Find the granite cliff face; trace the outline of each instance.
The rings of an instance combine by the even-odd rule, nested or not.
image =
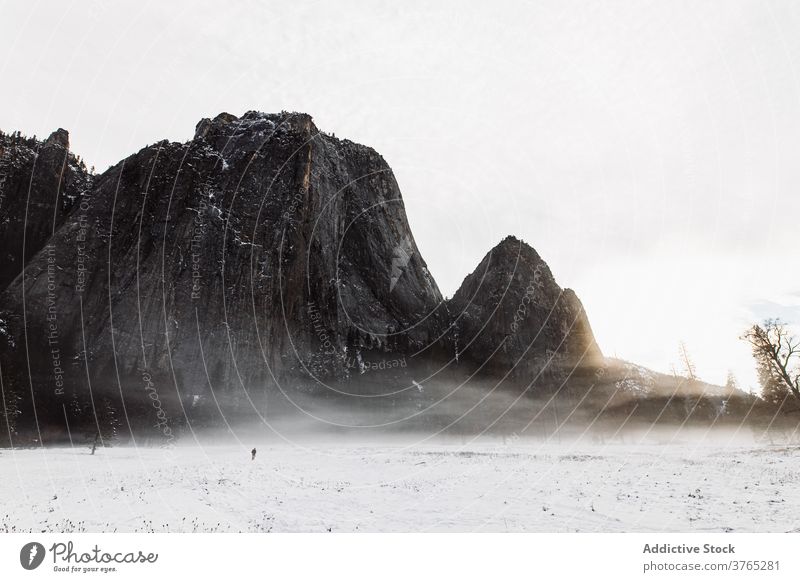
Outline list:
[[[18,134],[7,135],[0,132],[0,291],[22,272],[23,266],[38,252],[42,249],[45,243],[61,225],[72,208],[78,204],[81,197],[91,186],[91,177],[82,163],[69,150],[69,136],[67,131],[60,128],[43,141],[22,137]]]
[[[577,367],[595,365],[601,357],[580,304],[572,291],[560,289],[534,250],[513,238],[506,239],[485,258],[450,301],[445,302],[414,241],[397,183],[387,163],[373,149],[321,133],[306,114],[248,112],[240,118],[226,113],[200,122],[190,143],[158,142],[91,178],[74,160],[60,131],[41,145],[35,164],[19,162],[17,174],[37,185],[31,196],[53,201],[27,217],[26,250],[3,258],[2,272],[9,281],[0,299],[0,362],[15,431],[32,426],[61,435],[64,423],[105,425],[125,417],[123,429],[153,431],[169,438],[175,426],[296,407],[305,409],[309,402],[327,400],[360,407],[366,402],[423,407],[435,400],[429,391],[423,396],[420,378],[432,385],[479,373],[527,384],[534,375],[551,382]],[[5,241],[18,239],[21,225],[14,221],[27,195],[18,176]],[[12,276],[24,259],[24,278]]]

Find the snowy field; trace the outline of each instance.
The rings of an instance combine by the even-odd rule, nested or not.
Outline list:
[[[777,532],[800,531],[800,452],[797,448],[744,446],[641,445],[581,446],[522,444],[430,446],[259,446],[256,460],[251,461],[248,446],[178,447],[171,450],[122,448],[101,449],[92,457],[86,449],[0,450],[0,531],[95,532],[99,531],[332,532],[373,531],[520,531],[547,532],[578,531],[696,531]]]

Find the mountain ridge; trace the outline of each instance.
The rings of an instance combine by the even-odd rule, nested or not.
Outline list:
[[[98,175],[78,174],[71,181],[83,188],[40,248],[0,293],[0,363],[15,432],[45,429],[60,439],[68,427],[99,425],[98,406],[125,418],[125,431],[166,434],[166,428],[217,425],[233,418],[310,411],[324,402],[347,413],[366,407],[385,424],[428,415],[448,423],[490,398],[503,399],[496,391],[529,396],[565,391],[585,396],[605,362],[582,305],[573,291],[559,287],[546,264],[531,246],[510,235],[489,251],[450,299],[444,299],[414,240],[399,187],[390,166],[374,149],[321,133],[308,114],[248,112],[240,117],[225,113],[198,121],[193,140],[182,143],[165,140],[146,146]],[[68,136],[58,131],[48,146],[69,159]],[[43,181],[33,195],[59,199],[61,185]],[[476,386],[471,396],[442,413],[442,403],[448,404]]]

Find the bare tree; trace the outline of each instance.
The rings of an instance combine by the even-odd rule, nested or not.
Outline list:
[[[727,376],[725,386],[727,395],[730,395],[734,393],[739,391],[739,384],[737,379],[735,375],[732,370],[729,370]]]
[[[744,334],[743,338],[750,343],[757,366],[760,381],[762,385],[762,396],[766,399],[775,403],[784,403],[790,394],[800,403],[800,339],[793,335],[787,325],[779,319],[767,319],[760,325],[754,325]]]
[[[680,342],[679,347],[679,357],[686,378],[692,381],[698,380],[695,366],[690,356],[687,348],[685,342]]]

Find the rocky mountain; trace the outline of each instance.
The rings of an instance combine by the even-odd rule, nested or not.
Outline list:
[[[560,288],[547,265],[532,247],[509,235],[486,255],[475,270],[467,276],[453,298],[448,301],[448,309],[455,319],[459,355],[486,375],[508,374],[521,381],[541,380],[545,383],[579,368],[594,368],[602,364],[603,359],[582,305],[573,290]]]
[[[43,248],[44,244],[63,223],[70,210],[78,204],[81,196],[91,188],[91,177],[82,162],[69,151],[69,133],[63,129],[58,129],[44,141],[22,137],[17,133],[9,135],[0,132],[0,290],[5,289],[22,271],[24,265]]]
[[[0,358],[5,426],[0,431],[18,442],[62,440],[68,434],[134,433],[141,437],[171,440],[175,432],[251,418],[267,422],[286,412],[336,426],[352,424],[355,411],[370,419],[364,426],[449,427],[465,419],[480,429],[502,418],[531,418],[531,398],[560,392],[582,403],[591,390],[605,394],[615,386],[597,375],[605,364],[580,301],[572,291],[560,288],[543,260],[526,244],[510,236],[489,252],[449,301],[443,298],[414,241],[399,187],[387,162],[371,148],[319,132],[309,115],[294,113],[268,114],[251,111],[239,117],[225,113],[198,123],[193,140],[185,143],[161,142],[146,147],[98,175],[90,175],[68,148],[68,135],[60,129],[44,142],[3,135],[0,144],[0,168],[3,181],[0,317]]]
[[[380,353],[382,360],[446,349],[437,343],[449,326],[442,297],[416,246],[407,221],[400,192],[389,166],[374,150],[320,133],[308,115],[248,113],[239,118],[226,114],[201,121],[191,143],[154,143],[96,177],[82,204],[71,209],[40,252],[28,260],[24,278],[17,277],[3,293],[0,326],[3,372],[8,388],[24,398],[32,381],[35,401],[22,400],[20,416],[54,425],[72,408],[83,411],[96,405],[85,400],[88,393],[115,400],[117,410],[138,406],[158,420],[202,416],[220,411],[261,410],[269,393],[281,393],[288,402],[308,394],[323,396],[340,393],[332,384],[344,382]]]

